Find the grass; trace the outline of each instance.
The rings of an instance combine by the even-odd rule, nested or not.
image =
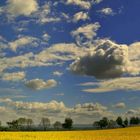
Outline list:
[[[0,140],[140,140],[140,127],[131,127],[129,128],[118,129],[108,130],[98,130],[80,131],[58,131],[40,132],[0,132]]]

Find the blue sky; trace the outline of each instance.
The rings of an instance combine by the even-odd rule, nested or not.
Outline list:
[[[140,22],[140,18],[138,17],[140,1],[136,0],[130,1],[119,0],[115,1],[109,0],[61,0],[57,1],[41,0],[28,0],[26,3],[21,0],[1,0],[0,3],[0,64],[0,110],[3,114],[1,117],[4,122],[13,118],[22,116],[29,117],[36,116],[35,120],[42,117],[46,114],[52,121],[56,120],[55,115],[61,121],[68,116],[72,117],[76,123],[83,123],[90,123],[92,121],[105,116],[113,118],[121,114],[123,117],[140,114],[139,102],[140,100],[139,90],[140,82],[139,74],[140,70],[140,54],[139,50],[140,44],[140,33],[139,28]]]

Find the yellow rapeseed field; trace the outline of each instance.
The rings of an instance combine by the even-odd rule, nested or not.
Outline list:
[[[130,128],[119,129],[107,130],[103,130],[79,131],[60,131],[38,132],[0,132],[0,140],[140,140],[140,127],[132,127]]]

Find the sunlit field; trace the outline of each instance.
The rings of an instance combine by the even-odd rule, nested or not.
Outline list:
[[[38,132],[0,132],[0,140],[140,140],[140,127],[132,127],[130,128],[119,129],[107,130],[100,130],[82,131],[60,131]]]

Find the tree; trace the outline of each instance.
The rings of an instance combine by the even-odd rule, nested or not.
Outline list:
[[[63,127],[62,126],[61,122],[57,121],[56,121],[53,126],[54,126],[55,129],[59,129]]]
[[[116,121],[112,120],[109,120],[108,124],[108,128],[115,128],[116,126]]]
[[[117,124],[122,127],[123,125],[123,121],[121,117],[119,116],[116,120]]]
[[[66,118],[64,123],[62,124],[63,128],[67,129],[71,129],[72,128],[73,120],[70,118]]]
[[[124,121],[124,125],[127,126],[128,126],[128,122],[129,124],[127,117]]]
[[[42,118],[41,121],[40,125],[42,126],[45,131],[49,126],[50,128],[50,120],[47,118]]]
[[[93,124],[93,127],[98,128],[100,127],[99,121],[95,121]]]
[[[109,122],[107,118],[108,117],[106,117],[102,118],[99,122],[100,128],[104,128],[108,126],[108,122]]]
[[[28,128],[31,128],[32,124],[33,124],[33,120],[31,119],[26,119],[26,123]]]
[[[23,128],[24,127],[25,127],[27,121],[26,118],[20,118],[17,120],[18,122],[19,127]]]
[[[12,122],[7,122],[7,125],[10,127],[8,128],[16,129],[16,131],[19,127],[18,122],[17,120],[13,120]]]
[[[130,120],[130,125],[136,125],[140,123],[140,119],[137,117],[131,117]]]

